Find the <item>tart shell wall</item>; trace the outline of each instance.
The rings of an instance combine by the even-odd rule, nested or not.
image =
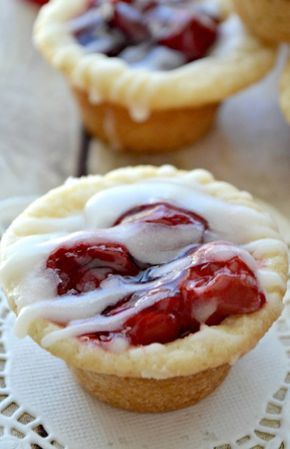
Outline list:
[[[75,88],[74,87],[73,92],[79,104],[83,122],[86,128],[92,135],[96,135],[116,150],[120,150],[125,149],[132,152],[144,152],[149,153],[171,151],[190,144],[197,140],[207,133],[214,123],[219,105],[214,103],[202,106],[153,111],[148,118],[139,122],[135,122],[130,115],[127,109],[122,106],[110,103],[95,104],[91,103],[86,92]],[[162,147],[159,145],[162,141]]]
[[[131,411],[144,412],[148,413],[165,412],[176,410],[193,405],[207,396],[221,384],[229,372],[231,366],[227,365],[223,365],[216,368],[209,369],[192,375],[159,380],[154,379],[130,378],[100,374],[91,371],[73,368],[73,371],[80,384],[90,393],[102,401],[116,407]]]

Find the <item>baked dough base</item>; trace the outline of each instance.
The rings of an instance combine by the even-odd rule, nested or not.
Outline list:
[[[93,395],[100,400],[114,407],[120,408],[131,411],[151,413],[166,412],[176,410],[190,406],[200,401],[214,391],[223,381],[229,372],[231,366],[226,364],[221,366],[203,371],[193,375],[160,380],[152,379],[132,378],[120,377],[112,375],[99,374],[92,371],[74,368],[72,370],[80,384]]]
[[[269,42],[290,42],[290,4],[289,0],[234,0],[237,11],[250,30],[259,37],[268,41]]]
[[[90,101],[86,92],[73,88],[74,93],[80,107],[83,123],[87,130],[94,136],[109,144],[114,150],[125,150],[133,152],[162,152],[174,150],[193,143],[206,134],[214,124],[219,104],[214,103],[198,107],[189,107],[156,111],[152,111],[146,120],[137,122],[132,119],[128,110],[122,106],[109,102],[98,104],[94,104]]]

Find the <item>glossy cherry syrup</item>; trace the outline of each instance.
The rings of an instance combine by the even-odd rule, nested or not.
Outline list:
[[[34,3],[40,6],[42,6],[46,4],[46,2],[47,4],[49,0],[28,0],[32,3]]]
[[[160,224],[170,226],[184,225],[191,224],[199,228],[204,232],[208,227],[207,221],[202,217],[192,212],[163,202],[138,206],[129,210],[115,221],[115,225],[133,222],[142,222]]]
[[[210,16],[207,11],[193,6],[192,1],[185,2],[163,1],[157,0],[153,1],[129,0],[125,1],[109,0],[112,8],[112,13],[110,17],[102,17],[101,13],[95,24],[90,23],[87,27],[83,27],[75,35],[80,44],[92,48],[97,48],[99,52],[112,56],[116,56],[126,48],[143,43],[148,47],[148,51],[157,46],[163,46],[181,53],[187,63],[205,56],[216,41],[218,34],[218,20],[214,17]],[[88,2],[88,9],[101,7],[104,2],[100,0]],[[118,32],[119,39],[112,38]],[[106,45],[101,44],[106,36]],[[107,40],[111,40],[109,46]]]
[[[112,274],[129,275],[134,276],[140,271],[126,248],[120,244],[107,242],[105,243],[81,243],[71,247],[61,247],[51,254],[47,261],[46,267],[53,270],[58,275],[57,295],[63,295],[67,293],[81,293],[93,290],[99,287],[100,282]]]
[[[158,203],[142,205],[131,209],[116,220],[114,226],[130,223],[154,223],[163,226],[175,226],[178,233],[178,225],[192,225],[198,228],[202,237],[199,242],[194,242],[186,254],[192,257],[192,263],[178,274],[174,273],[164,279],[160,278],[160,288],[164,293],[164,298],[128,319],[122,328],[112,332],[104,332],[81,336],[82,341],[109,342],[117,335],[126,336],[132,345],[145,345],[156,342],[163,343],[170,342],[199,330],[201,324],[214,325],[220,324],[227,316],[250,313],[260,309],[265,302],[265,296],[260,290],[255,274],[238,255],[223,261],[212,261],[204,260],[197,264],[194,258],[195,252],[203,247],[203,235],[209,227],[207,221],[193,212],[165,203]],[[54,270],[58,277],[57,294],[62,295],[68,293],[78,294],[98,288],[100,282],[114,274],[126,276],[128,281],[144,283],[151,277],[151,272],[155,267],[142,267],[130,254],[126,247],[117,243],[100,243],[88,242],[75,245],[71,247],[62,247],[53,252],[47,260],[47,268]],[[117,304],[102,311],[104,316],[111,316],[133,307],[136,300],[153,295],[157,292],[148,288],[124,298]]]
[[[217,38],[218,32],[218,24],[213,18],[206,14],[199,11],[195,13],[193,12],[189,13],[186,9],[177,9],[171,6],[166,6],[161,4],[155,7],[148,15],[151,21],[155,22],[154,31],[154,37],[159,44],[182,53],[188,62],[204,57]]]

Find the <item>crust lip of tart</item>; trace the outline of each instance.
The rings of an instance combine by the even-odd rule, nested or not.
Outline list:
[[[267,224],[263,229],[263,235],[254,235],[251,243],[260,242],[259,250],[253,254],[257,261],[262,260],[269,272],[269,280],[264,287],[268,302],[258,311],[252,314],[228,317],[221,325],[211,327],[205,326],[198,332],[182,339],[166,344],[157,343],[141,347],[131,347],[123,353],[116,354],[98,347],[94,344],[84,344],[76,338],[64,339],[47,348],[51,353],[63,359],[72,367],[122,377],[133,377],[162,379],[180,376],[192,375],[201,371],[227,364],[232,364],[241,356],[253,348],[280,314],[287,281],[288,261],[287,248],[274,225]],[[170,166],[155,167],[151,166],[139,166],[115,170],[104,176],[90,176],[86,178],[68,180],[64,185],[51,191],[30,205],[12,224],[2,239],[0,256],[3,263],[9,251],[9,247],[21,238],[35,233],[31,218],[45,218],[62,217],[81,211],[89,198],[99,191],[113,186],[161,177],[170,179],[185,174],[206,193],[230,203],[245,205],[256,210],[261,210],[248,193],[240,191],[229,184],[215,180],[210,173],[203,170],[183,171]],[[43,320],[38,320],[32,323],[29,333],[33,339],[41,345],[42,338],[58,326]],[[17,299],[14,295],[17,279],[12,279],[3,286],[12,308],[16,310]],[[278,276],[282,282],[274,283]]]
[[[65,23],[84,9],[86,0],[55,0],[42,8],[37,20],[34,31],[35,43],[49,62],[66,76],[72,85],[88,93],[93,103],[98,97],[98,102],[111,102],[129,108],[133,106],[140,110],[161,110],[171,108],[175,108],[199,106],[210,103],[216,103],[261,79],[273,66],[276,58],[276,47],[263,43],[244,30],[244,38],[225,54],[221,56],[209,56],[168,72],[157,71],[135,70],[129,67],[125,62],[118,58],[110,58],[100,53],[86,54],[84,49],[78,44],[66,28]],[[227,9],[228,16],[232,16],[229,6],[230,2],[226,0],[217,0],[222,9]]]

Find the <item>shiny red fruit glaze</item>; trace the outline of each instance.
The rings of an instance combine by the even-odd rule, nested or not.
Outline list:
[[[123,32],[125,36],[129,39],[131,43],[136,43],[140,42],[149,38],[150,36],[149,30],[142,14],[139,10],[127,3],[122,1],[123,2],[116,2],[114,6],[114,12],[113,17],[110,23],[110,26],[117,28]]]
[[[156,304],[144,310],[130,319],[125,323],[123,328],[114,332],[106,332],[86,335],[81,337],[81,341],[96,341],[107,342],[112,340],[115,335],[122,335],[127,337],[132,345],[146,345],[157,342],[160,343],[167,343],[194,332],[198,331],[200,324],[191,316],[191,306],[188,302],[187,305],[179,293],[174,296],[165,298]],[[123,301],[114,308],[110,308],[110,312],[105,315],[113,315],[127,309],[130,302],[130,297],[127,301]]]
[[[185,270],[179,285],[171,285],[171,289],[180,290],[175,295],[166,297],[152,306],[142,311],[126,321],[122,329],[109,333],[91,334],[85,337],[90,340],[109,341],[113,339],[115,335],[122,335],[127,337],[132,345],[147,345],[154,342],[167,343],[195,332],[199,330],[200,324],[204,323],[208,325],[219,325],[227,316],[249,313],[259,310],[265,302],[265,296],[259,290],[255,276],[246,264],[239,257],[234,257],[228,261],[205,263]],[[113,315],[131,307],[130,298],[109,309],[111,310],[105,315]],[[151,295],[149,290],[145,295]]]
[[[160,14],[161,22],[164,15],[167,24],[161,28],[161,36],[157,36],[157,40],[159,44],[180,52],[185,55],[188,62],[204,57],[208,51],[215,42],[217,38],[218,29],[218,25],[214,19],[204,14],[194,14],[188,13],[184,10],[177,11],[175,8],[167,8],[168,12],[166,16],[162,11],[163,6],[159,6],[153,13],[157,18]]]
[[[253,273],[241,259],[235,257],[226,262],[207,263],[187,269],[187,277],[179,284],[180,294],[164,299],[152,307],[141,312],[125,323],[126,334],[133,345],[144,345],[155,342],[166,343],[181,337],[197,331],[202,323],[210,325],[218,325],[227,317],[231,315],[250,313],[260,309],[265,302],[265,296],[259,291],[256,279]],[[213,307],[208,308],[212,303]]]
[[[58,277],[57,290],[59,296],[68,293],[78,294],[98,288],[100,282],[110,275],[137,276],[131,281],[144,283],[144,289],[120,300],[115,306],[108,307],[101,313],[105,316],[112,316],[134,307],[136,302],[144,304],[145,297],[152,299],[158,293],[158,302],[134,315],[124,323],[123,327],[113,332],[104,332],[82,336],[81,341],[93,340],[105,343],[112,340],[116,334],[126,336],[132,345],[145,345],[156,342],[166,343],[198,331],[201,324],[215,325],[220,324],[227,316],[250,313],[260,309],[265,302],[265,295],[260,291],[256,277],[244,260],[237,256],[227,260],[214,262],[207,258],[208,250],[217,243],[210,243],[206,246],[193,244],[186,254],[193,257],[191,266],[178,273],[174,272],[165,278],[158,278],[158,287],[146,288],[146,280],[152,280],[152,271],[150,267],[143,271],[137,266],[127,249],[121,244],[109,242],[103,243],[86,242],[69,247],[62,247],[53,252],[47,260],[47,268],[53,270]],[[165,226],[175,226],[189,224],[202,228],[203,233],[208,227],[208,223],[200,216],[190,211],[176,207],[166,202],[139,206],[131,209],[116,220],[115,225],[133,222],[153,223]],[[201,252],[199,257],[195,257],[197,251]],[[164,299],[159,299],[162,292]]]
[[[130,339],[132,345],[147,345],[155,342],[166,343],[170,341],[173,341],[179,337],[180,333],[180,329],[178,319],[174,314],[168,314],[165,312],[160,312],[157,310],[150,311],[146,309],[129,322],[126,324],[131,328],[127,333],[127,335]]]
[[[125,247],[119,244],[107,242],[108,243],[79,243],[72,247],[62,247],[53,252],[48,259],[46,264],[47,268],[54,270],[58,277],[57,291],[59,296],[68,293],[80,293],[96,289],[99,285],[109,274],[132,275],[136,275],[139,271],[128,251]]]
[[[200,216],[190,211],[176,207],[167,203],[160,203],[162,202],[134,207],[120,217],[115,223],[115,225],[127,223],[142,222],[160,224],[168,226],[172,226],[192,224],[204,230],[208,229],[208,224],[206,220]]]
[[[181,286],[182,295],[186,300],[192,304],[193,315],[198,319],[198,314],[203,313],[204,305],[212,304],[213,310],[209,317],[205,321],[211,324],[218,324],[219,320],[231,315],[250,313],[259,309],[265,303],[265,296],[260,292],[255,275],[245,263],[238,257],[234,257],[226,262],[212,262],[193,267],[189,269],[187,278]]]
[[[30,2],[35,3],[41,6],[47,3],[48,3],[49,0],[29,0]]]
[[[185,303],[182,297],[178,294],[176,295],[165,299],[153,306],[141,312],[126,322],[124,328],[127,329],[126,334],[132,345],[145,345],[156,342],[165,343],[175,340],[189,333],[193,333],[199,329],[199,324],[191,315],[190,305]]]

